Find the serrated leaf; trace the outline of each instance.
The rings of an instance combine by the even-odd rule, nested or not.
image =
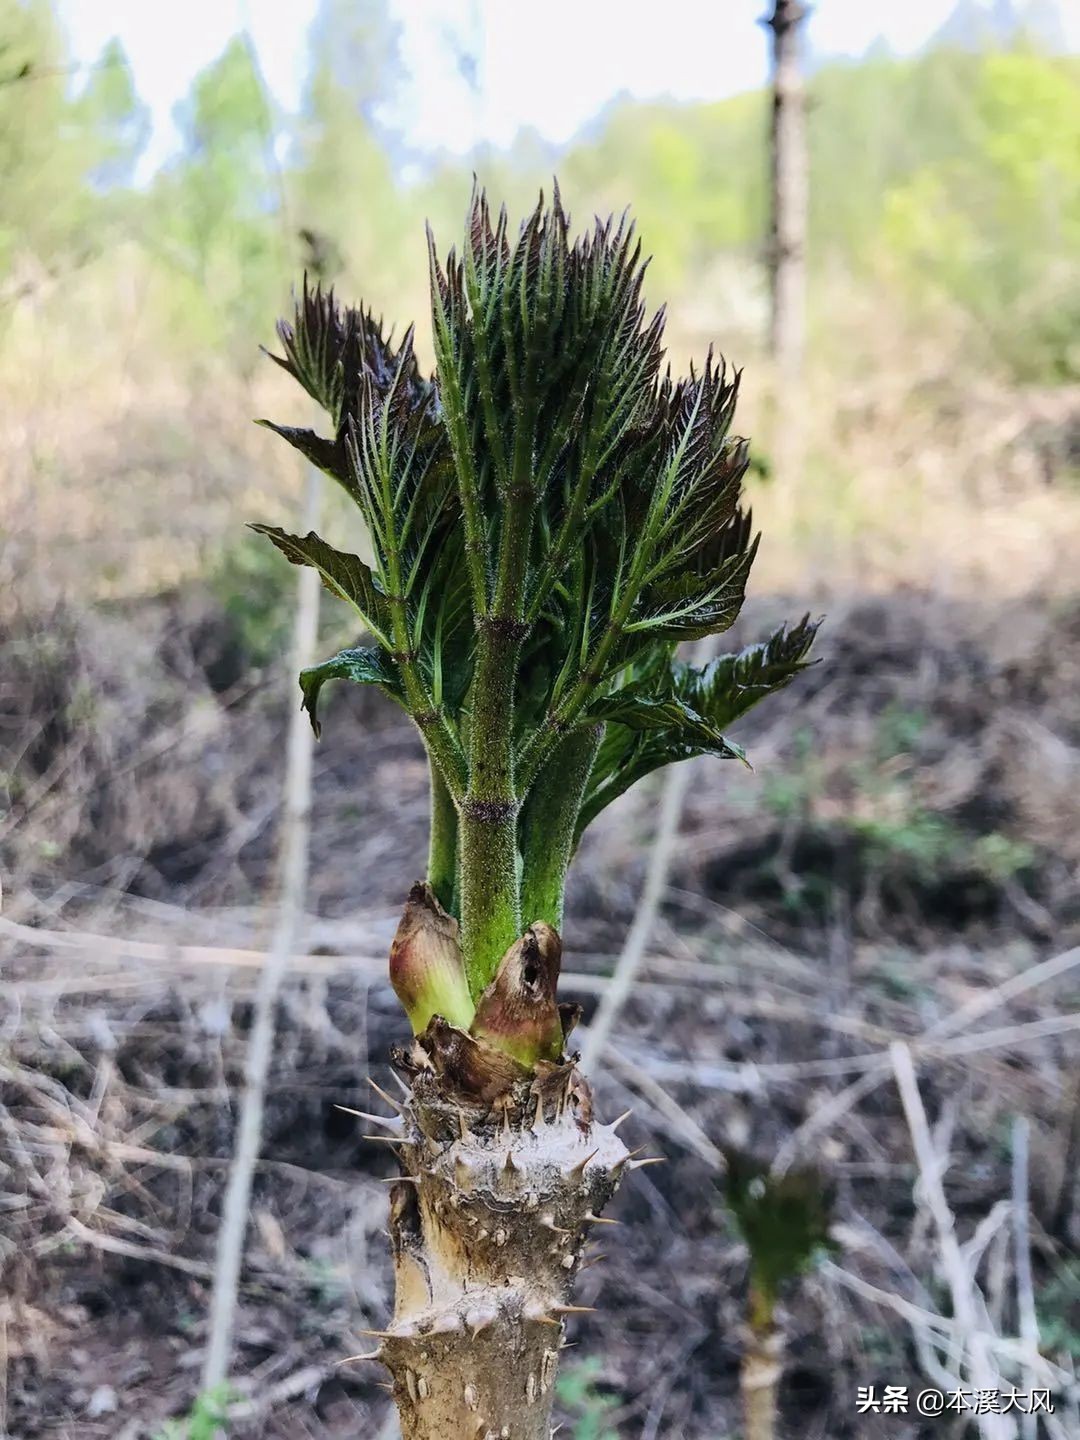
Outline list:
[[[782,689],[811,663],[805,660],[821,624],[807,615],[795,625],[784,625],[764,642],[715,658],[702,667],[676,662],[672,668],[673,693],[717,726],[727,727],[765,697]]]
[[[604,722],[621,725],[634,732],[660,732],[676,745],[700,745],[703,753],[713,749],[735,753],[721,734],[705,719],[675,694],[651,695],[632,686],[614,692],[588,708],[584,716],[584,723]]]
[[[345,444],[341,441],[322,436],[310,429],[299,427],[281,426],[262,418],[257,423],[285,440],[318,469],[331,476],[351,492],[351,479]]]
[[[651,638],[682,642],[724,632],[734,624],[744,603],[746,586],[761,537],[752,537],[752,515],[736,511],[711,537],[692,554],[682,558],[680,569],[670,565],[663,576],[643,589],[638,616],[626,626],[627,634],[646,634]]]
[[[421,650],[425,660],[425,670],[430,676],[433,699],[437,707],[443,705],[455,715],[462,705],[472,677],[472,660],[476,642],[468,572],[463,560],[464,539],[459,530],[451,530],[442,541],[429,571],[429,582],[422,596]]]
[[[703,754],[746,761],[745,751],[723,732],[763,698],[785,687],[807,665],[806,658],[820,624],[807,616],[795,626],[783,626],[765,642],[713,660],[701,668],[668,659],[664,647],[655,649],[631,668],[630,678],[617,690],[590,705],[585,713],[587,722],[605,721],[607,728],[594,765],[578,824],[578,837],[600,812],[638,781],[662,766]]]
[[[370,568],[357,555],[336,550],[313,531],[304,537],[290,534],[277,527],[256,523],[249,527],[266,536],[294,564],[311,566],[318,571],[326,588],[337,597],[345,600],[355,608],[372,634],[388,649],[390,621],[386,598],[377,587]]]
[[[272,360],[300,383],[307,392],[331,416],[336,430],[340,425],[348,388],[347,369],[355,373],[357,365],[358,325],[362,313],[350,308],[339,309],[332,289],[324,293],[320,284],[312,292],[305,273],[302,294],[296,304],[293,321],[280,320],[277,326],[278,336],[286,353],[284,358],[269,353]]]
[[[400,681],[395,665],[387,653],[376,647],[346,649],[320,664],[303,670],[298,680],[303,693],[302,707],[308,712],[315,735],[320,737],[321,725],[317,717],[318,698],[324,684],[333,679],[347,679],[356,683],[376,685],[400,703],[401,698]]]

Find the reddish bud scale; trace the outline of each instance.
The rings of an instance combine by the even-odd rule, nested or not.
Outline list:
[[[467,1030],[473,1018],[474,1008],[465,975],[458,938],[458,923],[442,908],[428,884],[419,882],[412,888],[391,947],[389,965],[391,984],[407,1013],[415,1034],[423,1033],[434,1015],[440,1015],[456,1026]]]
[[[529,1071],[540,1061],[556,1061],[563,1054],[564,1026],[556,996],[561,963],[561,941],[556,931],[544,922],[536,920],[505,954],[493,980],[480,997],[472,1025],[473,1036],[508,1055]]]

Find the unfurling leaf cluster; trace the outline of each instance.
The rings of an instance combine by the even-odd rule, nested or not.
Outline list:
[[[794,1167],[778,1174],[759,1158],[743,1151],[727,1150],[726,1202],[749,1252],[751,1292],[751,1323],[766,1329],[771,1327],[775,1303],[784,1285],[806,1271],[817,1258],[837,1248],[830,1234],[834,1190],[828,1179],[813,1166]]]
[[[695,668],[674,659],[679,642],[727,630],[739,613],[758,540],[738,504],[749,451],[731,432],[740,376],[712,357],[682,380],[662,369],[663,312],[649,316],[641,293],[645,266],[631,223],[601,220],[575,241],[557,190],[511,236],[504,210],[494,218],[483,193],[474,193],[462,249],[440,261],[429,233],[435,376],[422,374],[409,329],[398,343],[363,309],[341,308],[331,293],[305,287],[292,322],[278,325],[284,356],[276,358],[330,416],[329,432],[270,426],[341,485],[361,511],[373,557],[371,565],[320,540],[257,525],[291,561],[316,567],[329,590],[352,605],[372,644],[342,652],[301,676],[305,704],[315,724],[320,691],[328,679],[347,678],[377,686],[413,716],[432,760],[434,829],[429,880],[438,899],[462,925],[462,947],[473,996],[490,980],[500,957],[532,920],[559,926],[565,869],[586,824],[636,780],[671,761],[703,753],[742,758],[725,729],[757,700],[788,682],[803,667],[816,627],[806,620],[754,648]]]

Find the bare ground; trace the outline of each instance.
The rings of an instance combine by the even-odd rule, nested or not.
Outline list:
[[[782,1145],[824,1166],[835,1185],[839,1253],[788,1296],[785,1433],[819,1437],[950,1435],[949,1421],[855,1414],[857,1385],[928,1384],[925,1327],[895,1303],[946,1316],[951,1304],[886,1046],[897,1037],[912,1044],[950,1206],[999,1335],[1018,1334],[1009,1207],[1012,1117],[1032,1121],[1031,1241],[1044,1354],[1062,1367],[1080,1350],[1078,1005],[1080,944],[1080,607],[1062,601],[967,608],[900,593],[831,605],[819,667],[746,727],[755,773],[699,762],[674,875],[642,988],[618,1026],[616,1063],[596,1079],[601,1110],[636,1109],[630,1133],[670,1163],[636,1172],[618,1198],[605,1261],[584,1274],[581,1301],[599,1312],[578,1322],[566,1363],[566,1425],[579,1440],[734,1437],[745,1254],[724,1213],[712,1146],[746,1145],[771,1160]],[[248,667],[240,640],[196,594],[139,610],[17,616],[0,642],[0,744],[11,804],[0,822],[5,895],[0,1023],[0,1413],[11,1437],[152,1437],[193,1403],[215,1235],[258,952],[266,939],[287,678]],[[334,1105],[370,1107],[367,1073],[387,1084],[385,1056],[403,1021],[380,973],[397,906],[423,863],[427,779],[416,739],[368,696],[334,695],[318,755],[307,947],[286,990],[242,1302],[232,1436],[380,1436],[388,1405],[370,1366],[340,1364],[388,1314],[389,1276],[382,1229],[389,1162]],[[590,1006],[619,949],[639,888],[657,793],[646,786],[611,813],[583,852],[569,899],[567,987]],[[741,639],[763,629],[777,607],[751,605]]]

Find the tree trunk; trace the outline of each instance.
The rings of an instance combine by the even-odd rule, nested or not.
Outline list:
[[[788,509],[801,476],[803,452],[803,413],[802,376],[805,341],[806,284],[805,269],[808,199],[808,170],[802,52],[803,23],[808,12],[801,0],[776,0],[767,22],[773,37],[773,98],[770,153],[771,169],[771,223],[768,252],[770,280],[770,348],[774,363],[774,388],[772,414],[774,468],[783,503]]]
[[[410,1057],[396,1056],[411,1085],[395,1144],[404,1174],[391,1190],[391,1230],[395,1264],[396,1296],[394,1319],[375,1354],[390,1370],[404,1440],[549,1440],[556,1374],[571,1291],[591,1231],[631,1159],[613,1127],[593,1122],[589,1089],[571,1062],[543,1065],[495,1098],[478,1104],[476,1093],[495,1088],[479,1073],[492,1057],[467,1036],[436,1017]]]
[[[771,134],[771,229],[769,247],[771,291],[770,344],[779,369],[784,376],[800,374],[805,340],[805,260],[808,191],[805,102],[802,68],[802,26],[808,12],[800,0],[775,0],[773,11],[766,22],[773,32],[773,100]]]

